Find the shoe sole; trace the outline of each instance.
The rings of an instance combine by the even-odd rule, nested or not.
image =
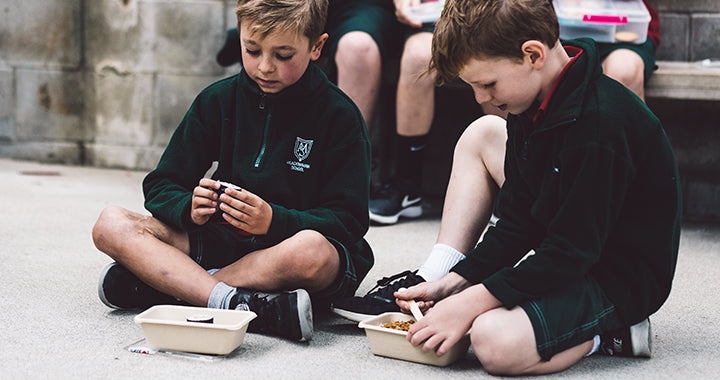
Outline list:
[[[103,283],[109,271],[114,267],[120,264],[114,262],[107,265],[104,269],[100,276],[98,287],[98,295],[101,301],[107,306],[111,308],[119,310],[123,310],[124,308],[118,306],[111,303],[108,299],[104,291],[103,287]]]
[[[301,332],[301,342],[312,340],[314,331],[313,320],[312,305],[310,297],[307,291],[303,289],[297,289],[296,292],[299,324]]]
[[[393,215],[382,215],[376,214],[369,210],[369,216],[370,220],[376,223],[383,224],[393,224],[397,223],[400,217],[413,218],[417,218],[422,216],[422,205],[419,205],[406,208]]]
[[[370,315],[352,312],[347,310],[340,309],[332,307],[331,310],[335,314],[352,321],[356,322],[360,322],[370,318],[375,317],[375,315]]]
[[[633,356],[650,358],[652,355],[652,332],[649,319],[645,319],[644,321],[630,327],[630,338],[632,346],[632,350]]]

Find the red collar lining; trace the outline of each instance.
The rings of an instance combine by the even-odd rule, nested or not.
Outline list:
[[[550,101],[553,96],[555,91],[560,83],[563,79],[569,69],[575,62],[585,51],[581,48],[573,46],[563,46],[567,54],[572,57],[563,69],[557,79],[554,83],[550,91],[535,112],[532,118],[533,125],[537,125],[541,121],[545,114]]]

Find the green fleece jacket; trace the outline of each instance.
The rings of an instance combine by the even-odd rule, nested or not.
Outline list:
[[[316,65],[310,64],[304,75],[294,84],[276,94],[263,93],[243,70],[238,74],[210,85],[199,94],[174,133],[156,169],[148,174],[144,181],[145,207],[157,218],[174,227],[188,231],[198,228],[189,218],[192,191],[214,160],[219,164],[212,178],[233,183],[259,196],[272,206],[273,218],[267,235],[252,236],[252,243],[261,246],[274,245],[302,230],[311,229],[340,242],[349,249],[360,282],[373,264],[372,250],[363,238],[369,227],[368,206],[370,171],[370,144],[361,114],[352,101],[325,77]]]
[[[659,309],[669,294],[676,265],[680,232],[681,201],[678,171],[674,155],[660,122],[641,100],[619,83],[603,75],[595,45],[591,40],[581,39],[565,43],[583,50],[555,88],[543,118],[535,125],[527,115],[509,115],[505,170],[506,180],[498,197],[499,223],[487,232],[482,241],[453,270],[473,283],[482,283],[507,309],[567,286],[582,278],[594,278],[613,303],[621,319],[628,324],[637,323]],[[535,253],[515,266],[532,249]]]

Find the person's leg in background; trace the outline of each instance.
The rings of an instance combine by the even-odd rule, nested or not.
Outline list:
[[[353,100],[360,110],[369,131],[375,115],[375,110],[380,90],[382,62],[380,48],[370,34],[362,31],[353,31],[344,35],[339,39],[334,59],[337,70],[337,86],[342,90]]]
[[[395,224],[399,217],[418,217],[422,215],[422,200],[420,189],[422,182],[423,159],[426,142],[434,117],[435,90],[435,75],[427,72],[431,54],[432,32],[420,31],[409,36],[405,43],[401,59],[396,98],[397,165],[395,178],[382,186],[382,188],[372,194],[370,202],[370,219],[374,222],[384,224]]]

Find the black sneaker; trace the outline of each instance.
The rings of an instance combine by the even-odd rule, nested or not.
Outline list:
[[[391,183],[392,184],[385,184],[379,189],[371,195],[369,202],[369,217],[371,221],[381,224],[396,224],[400,216],[410,218],[419,218],[422,214],[422,197],[417,193],[410,191],[406,191],[399,186]]]
[[[158,291],[144,283],[131,272],[120,264],[114,262],[106,266],[100,277],[98,288],[98,294],[101,301],[109,307],[121,310],[143,309],[160,304],[177,304],[180,302],[176,298]]]
[[[308,341],[312,339],[313,333],[313,324],[312,305],[308,292],[303,289],[278,293],[265,293],[248,289],[238,288],[238,293],[230,300],[230,309],[248,310],[256,313],[258,317],[251,321],[248,327],[248,331],[279,336],[298,341]]]
[[[601,342],[598,351],[602,354],[612,356],[637,357],[644,357],[649,358],[652,354],[652,335],[650,322],[649,318],[637,324],[601,335]]]
[[[398,312],[400,309],[395,302],[394,292],[401,288],[407,288],[426,281],[422,277],[417,275],[417,271],[412,272],[408,270],[398,274],[389,277],[385,277],[378,281],[376,286],[372,289],[363,297],[350,297],[339,300],[333,303],[332,310],[335,314],[339,315],[353,321],[358,322],[378,315],[387,312]]]

